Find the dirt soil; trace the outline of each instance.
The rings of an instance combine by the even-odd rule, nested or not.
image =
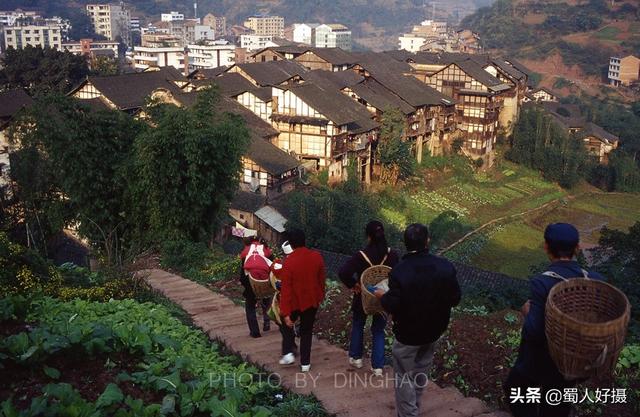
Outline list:
[[[502,383],[506,378],[516,356],[520,340],[520,332],[522,321],[519,311],[505,310],[483,315],[457,312],[453,316],[449,331],[442,338],[434,360],[433,378],[437,384],[444,387],[454,385],[466,395],[481,398],[494,407],[507,410],[503,398]],[[314,330],[317,336],[348,350],[351,328],[351,292],[342,286],[331,290],[328,303],[319,311]],[[210,288],[236,300],[242,300],[242,289],[236,277],[209,284]],[[630,404],[606,405],[600,417],[637,417]],[[589,382],[588,386],[592,388],[606,388],[617,387],[613,380],[611,378]],[[371,337],[367,327],[365,331],[365,365],[369,367],[367,355],[370,351]],[[391,365],[390,354],[390,345],[392,338],[391,323],[387,324],[387,364]],[[639,389],[640,381],[636,381],[635,389]],[[584,416],[591,415],[587,412],[580,415]]]

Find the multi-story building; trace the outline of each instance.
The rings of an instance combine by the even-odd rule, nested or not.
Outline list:
[[[46,25],[28,24],[23,26],[10,26],[4,27],[3,34],[4,32],[5,49],[11,47],[15,49],[21,49],[27,46],[35,47],[39,46],[43,48],[47,47],[61,49],[62,45],[62,33],[60,25]]]
[[[189,70],[192,71],[200,69],[209,69],[219,67],[233,65],[235,62],[235,46],[225,41],[216,41],[204,44],[191,44],[187,45],[188,51]]]
[[[133,56],[133,63],[135,68],[141,70],[146,70],[150,68],[158,68],[170,66],[185,72],[188,70],[188,61],[185,66],[185,60],[184,47],[181,39],[167,34],[144,34],[142,37],[142,46],[138,47],[134,47]]]
[[[608,76],[611,85],[616,86],[621,86],[619,85],[627,86],[632,83],[637,82],[640,78],[640,59],[632,55],[630,55],[623,58],[615,57],[610,57]]]
[[[12,26],[16,24],[16,21],[26,19],[35,19],[40,17],[38,13],[34,11],[26,11],[19,9],[11,11],[0,11],[0,25],[5,26]]]
[[[316,27],[315,30],[314,46],[321,48],[340,48],[344,50],[351,50],[352,39],[351,38],[351,31],[345,26],[341,24],[323,24]]]
[[[293,25],[293,42],[302,43],[313,46],[315,39],[315,29],[321,24],[317,23],[297,23]]]
[[[411,33],[406,33],[399,37],[400,49],[406,50],[412,52],[419,52],[423,46],[429,43],[446,38],[447,34],[447,26],[446,22],[441,22],[430,20],[425,20],[419,25],[413,26]]]
[[[251,51],[269,47],[272,46],[277,46],[272,40],[272,36],[259,35],[255,34],[244,34],[240,36],[240,47],[249,51]]]
[[[129,11],[125,8],[124,3],[118,4],[90,4],[86,5],[86,11],[91,20],[96,33],[105,37],[110,40],[121,40],[127,44],[131,44],[130,29],[131,27]]]
[[[62,49],[78,55],[94,56],[99,55],[107,55],[117,57],[118,53],[119,43],[115,41],[95,41],[92,39],[82,39],[78,42],[67,42],[62,44]]]
[[[252,16],[246,19],[244,26],[254,31],[254,34],[264,36],[278,37],[283,38],[284,36],[284,18],[279,16],[258,15]]]
[[[202,24],[208,26],[212,28],[215,34],[216,38],[221,38],[226,36],[226,18],[223,16],[217,16],[213,14],[209,13],[210,14],[205,15],[202,20]]]
[[[185,18],[184,14],[180,13],[176,11],[172,11],[169,13],[162,13],[161,16],[161,21],[167,22],[184,20]]]

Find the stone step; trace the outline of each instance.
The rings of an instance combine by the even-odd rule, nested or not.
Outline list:
[[[311,359],[312,364],[311,373],[300,374],[299,357],[292,366],[283,366],[278,363],[281,351],[281,336],[278,328],[274,323],[270,331],[262,333],[262,338],[249,338],[244,308],[236,305],[229,299],[199,284],[159,269],[138,271],[135,275],[144,278],[150,286],[184,309],[192,318],[194,324],[203,330],[212,340],[219,341],[246,360],[259,366],[279,377],[284,387],[299,394],[313,394],[321,401],[328,412],[340,417],[387,417],[395,415],[393,371],[387,366],[384,377],[373,377],[367,365],[359,371],[349,366],[347,351],[314,337]],[[508,417],[508,413],[490,412],[485,404],[477,398],[465,397],[454,387],[441,388],[431,382],[423,393],[421,416],[438,417]],[[259,324],[262,318],[258,315]]]

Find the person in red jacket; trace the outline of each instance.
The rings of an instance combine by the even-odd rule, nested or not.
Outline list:
[[[284,325],[280,327],[283,339],[282,348],[283,356],[279,363],[283,365],[289,365],[295,362],[294,351],[295,345],[294,322],[300,318],[300,360],[302,372],[308,372],[310,368],[310,362],[313,326],[318,308],[324,298],[325,290],[325,266],[322,256],[316,251],[311,250],[305,247],[306,241],[304,231],[297,229],[293,229],[287,232],[288,241],[293,250],[284,262],[281,274],[280,312],[284,319]]]

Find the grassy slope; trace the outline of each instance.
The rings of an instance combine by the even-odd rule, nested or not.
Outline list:
[[[423,172],[423,179],[394,192],[387,189],[381,192],[382,215],[383,220],[401,229],[409,223],[416,221],[428,223],[444,210],[452,210],[458,213],[462,222],[474,228],[496,218],[519,213],[541,206],[550,201],[560,199],[563,203],[553,209],[536,212],[522,218],[511,219],[489,227],[446,253],[447,257],[483,268],[522,278],[527,277],[531,266],[538,265],[546,261],[542,245],[542,233],[547,224],[560,221],[574,223],[582,233],[584,246],[589,247],[597,244],[600,229],[605,226],[624,230],[637,221],[640,211],[640,195],[632,194],[600,193],[588,186],[583,186],[569,192],[541,178],[541,173],[504,161],[489,173],[475,176],[461,173],[433,173],[433,169]]]

